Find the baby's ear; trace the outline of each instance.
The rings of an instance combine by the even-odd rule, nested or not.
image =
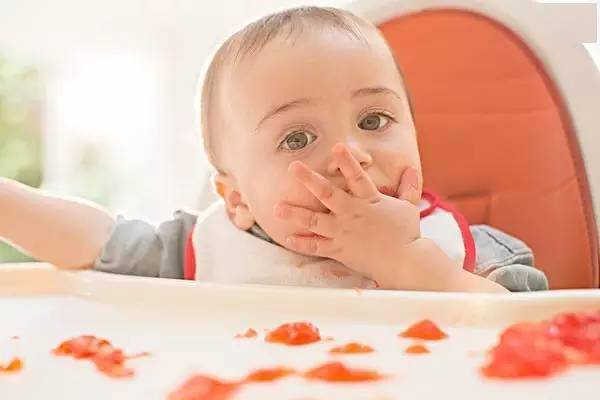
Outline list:
[[[219,172],[214,179],[217,193],[223,198],[228,216],[235,226],[242,230],[248,230],[254,225],[255,221],[254,217],[239,191],[235,181],[232,176],[225,173]]]

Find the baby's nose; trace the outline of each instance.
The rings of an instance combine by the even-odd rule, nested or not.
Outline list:
[[[373,158],[369,151],[363,146],[357,143],[344,143],[344,145],[349,152],[351,157],[359,163],[361,167],[365,170],[373,164]],[[334,157],[332,154],[331,160],[328,166],[328,171],[327,171],[329,175],[339,174],[340,172],[339,157]]]

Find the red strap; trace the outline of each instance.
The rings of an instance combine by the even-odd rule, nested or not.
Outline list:
[[[469,227],[468,221],[464,215],[458,211],[455,207],[448,203],[440,201],[438,203],[438,207],[451,213],[457,222],[462,235],[465,251],[465,257],[463,265],[463,269],[464,269],[470,272],[474,272],[476,259],[476,249],[474,239]]]
[[[440,203],[440,199],[438,195],[432,192],[426,191],[428,190],[423,190],[422,194],[422,198],[428,201],[429,202],[429,206],[423,210],[420,211],[420,217],[421,219],[428,216],[429,215],[438,207]]]
[[[463,269],[472,272],[474,271],[476,259],[476,249],[474,239],[470,230],[468,221],[465,216],[461,213],[453,206],[445,202],[442,202],[437,194],[423,189],[422,198],[427,200],[430,204],[427,208],[421,211],[420,215],[422,219],[430,214],[438,207],[451,213],[457,222],[462,236],[465,249],[465,257],[463,265]]]
[[[184,279],[189,280],[194,280],[195,278],[196,267],[196,263],[193,244],[193,234],[195,226],[193,226],[187,238],[185,247],[184,260]]]

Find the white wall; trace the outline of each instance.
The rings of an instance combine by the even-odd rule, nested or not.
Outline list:
[[[74,192],[72,179],[74,160],[79,151],[79,143],[95,143],[107,151],[115,177],[115,188],[126,187],[126,194],[117,200],[118,208],[130,214],[157,220],[168,217],[177,207],[196,207],[207,169],[195,125],[193,103],[197,79],[210,53],[235,27],[277,9],[306,4],[342,6],[343,0],[318,1],[294,0],[226,0],[212,1],[190,0],[113,0],[91,1],[61,0],[0,0],[0,51],[7,51],[42,64],[48,82],[46,132],[46,183],[49,188],[66,193]]]

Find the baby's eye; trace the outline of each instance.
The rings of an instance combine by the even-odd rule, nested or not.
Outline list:
[[[358,127],[361,129],[370,131],[379,130],[387,126],[391,121],[391,117],[380,113],[373,113],[375,114],[370,114],[366,116],[358,123]]]
[[[315,134],[305,131],[296,131],[287,135],[281,143],[280,142],[279,148],[288,151],[297,151],[302,149],[313,142],[316,138]]]

